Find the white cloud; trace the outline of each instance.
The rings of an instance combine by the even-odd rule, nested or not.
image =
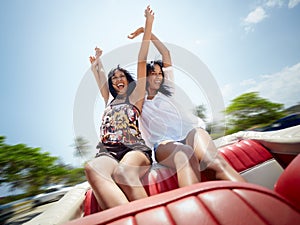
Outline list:
[[[231,101],[240,95],[247,92],[245,89],[248,89],[243,86],[239,84],[241,83],[231,82],[233,83],[230,83],[223,85],[221,89],[220,89],[222,93],[225,106],[229,106],[227,105],[231,104]]]
[[[246,33],[253,32],[254,31],[254,27],[251,25],[246,25],[245,24],[244,29]]]
[[[255,85],[256,83],[257,82],[253,79],[248,79],[243,81],[239,84],[242,86],[246,86]]]
[[[258,6],[252,11],[243,19],[242,25],[247,34],[248,33],[254,31],[254,25],[259,23],[263,21],[264,19],[268,17],[268,16],[265,9],[270,9],[276,7],[282,7],[285,3],[286,0],[265,0],[263,3]],[[288,4],[288,8],[291,8],[289,9],[296,7],[300,2],[300,0],[289,0]]]
[[[261,80],[256,83],[258,84],[246,91],[258,91],[262,97],[266,98],[274,102],[281,103],[285,105],[285,107],[290,107],[288,106],[294,105],[300,102],[300,62],[290,67],[285,68],[281,71],[273,74],[267,75],[261,75]]]
[[[287,67],[278,72],[272,74],[262,75],[256,79],[250,79],[243,81],[239,83],[231,83],[225,85],[221,88],[224,100],[226,105],[230,104],[230,101],[242,94],[245,93],[254,91],[259,92],[259,96],[267,99],[273,102],[284,104],[285,108],[289,107],[296,104],[300,103],[300,62],[290,67]]]
[[[271,8],[274,7],[278,6],[279,7],[283,6],[284,2],[284,0],[268,0],[265,4],[266,6]]]
[[[259,5],[256,9],[249,13],[247,17],[244,20],[245,23],[248,24],[256,24],[260,22],[266,18],[267,16],[267,15],[264,9],[260,6]]]
[[[263,5],[270,8],[277,7],[281,7],[285,4],[285,0],[267,0],[265,4]],[[300,2],[300,0],[289,0],[288,3],[288,8],[293,8],[297,6]]]
[[[243,25],[246,32],[254,31],[254,29],[253,25],[254,25],[261,22],[262,21],[266,18],[268,17],[268,16],[265,11],[261,6],[258,6],[257,8],[249,13],[246,18],[243,19]]]
[[[293,8],[300,3],[300,0],[289,0],[288,6],[289,8]]]
[[[228,84],[224,85],[221,89],[222,94],[224,98],[228,100],[228,97],[233,95],[234,91],[235,87],[234,89],[234,84]]]

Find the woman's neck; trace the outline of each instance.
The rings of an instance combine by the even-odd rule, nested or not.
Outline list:
[[[117,95],[114,99],[113,101],[116,103],[123,103],[126,98],[127,95],[125,94],[123,95]]]
[[[119,94],[114,98],[117,99],[125,99],[127,95],[128,94]]]
[[[147,99],[151,100],[152,99],[154,98],[158,91],[159,90],[153,89],[148,88],[148,92],[147,90],[148,94]]]

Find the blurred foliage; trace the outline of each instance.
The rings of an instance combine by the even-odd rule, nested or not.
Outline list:
[[[194,110],[194,114],[203,120],[206,121],[207,117],[206,116],[206,109],[204,105],[203,104],[201,105],[196,106]]]
[[[259,97],[258,92],[248,92],[250,93],[245,93],[232,100],[230,105],[225,109],[225,114],[228,122],[227,124],[228,126],[226,130],[226,134],[231,134],[242,130],[246,130],[252,127],[257,126],[262,126],[270,123],[286,115],[287,114],[283,111],[284,105],[282,104],[274,103],[266,99]]]
[[[24,194],[12,195],[11,195],[3,197],[0,198],[0,206],[5,204],[13,202],[18,200],[23,199],[30,197],[33,197],[27,193],[22,193]],[[1,223],[1,218],[0,220],[0,225]]]
[[[79,136],[75,138],[74,143],[72,146],[74,147],[74,156],[77,157],[86,158],[90,153],[90,146],[88,144],[89,142],[83,137]]]
[[[194,115],[195,115],[200,118],[205,122],[206,126],[206,130],[210,135],[212,138],[213,139],[220,138],[218,137],[224,136],[224,130],[225,130],[223,125],[219,122],[215,122],[213,121],[209,122],[208,123],[206,114],[207,114],[205,106],[203,104],[195,107],[194,111]]]
[[[24,144],[9,145],[5,143],[5,137],[0,135],[0,185],[5,184],[10,185],[12,190],[19,188],[25,191],[27,196],[31,196],[41,192],[42,189],[49,185],[61,183],[67,185],[73,185],[85,181],[84,168],[76,168],[63,164],[58,157],[53,157],[47,152],[41,152],[41,148],[35,148],[29,147]]]

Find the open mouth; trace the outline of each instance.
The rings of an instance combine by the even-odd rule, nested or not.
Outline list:
[[[123,89],[125,87],[124,83],[118,83],[117,85],[118,89]]]
[[[161,83],[161,80],[155,80],[154,83],[158,85],[162,84]]]

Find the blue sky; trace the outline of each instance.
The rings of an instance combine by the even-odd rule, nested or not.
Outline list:
[[[127,40],[127,34],[144,24],[143,10],[149,3],[155,12],[153,31],[165,42],[176,44],[198,56],[209,69],[221,90],[226,107],[236,96],[249,91],[259,91],[261,96],[289,107],[300,102],[300,4],[300,0],[258,0],[228,1],[218,0],[206,1],[202,0],[188,1],[169,0],[159,1],[129,0],[84,0],[3,0],[0,4],[1,54],[0,81],[1,100],[0,135],[6,136],[8,144],[24,143],[32,147],[39,147],[55,156],[59,156],[65,163],[76,165],[81,162],[74,158],[72,145],[74,137],[73,113],[75,97],[82,79],[89,69],[88,58],[96,45],[100,46],[105,54],[117,48],[140,40]],[[101,106],[97,111],[102,112]],[[92,147],[98,143],[91,143]]]

